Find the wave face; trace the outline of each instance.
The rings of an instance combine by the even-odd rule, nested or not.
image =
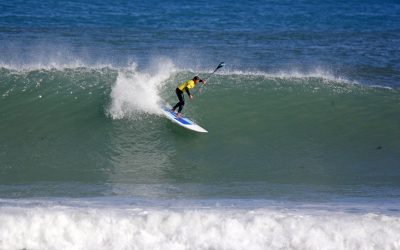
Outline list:
[[[85,201],[83,205],[76,205],[82,201],[76,200],[67,202],[58,202],[56,206],[52,202],[34,201],[2,202],[0,209],[0,248],[5,249],[319,249],[396,249],[400,247],[400,217],[396,214],[353,212],[339,210],[335,212],[324,209],[306,208],[307,207],[293,209],[285,208],[244,209],[228,207],[211,208],[203,207],[174,207],[170,208],[142,207],[107,206],[95,204]]]
[[[159,115],[157,105],[162,99],[172,104],[177,101],[173,91],[177,84],[193,76],[194,72],[178,70],[170,62],[163,62],[149,70],[139,69],[135,66],[124,68],[89,68],[85,67],[42,69],[1,69],[0,129],[1,149],[0,160],[3,166],[0,177],[2,183],[62,182],[154,184],[245,182],[250,183],[267,182],[271,184],[341,186],[346,185],[371,186],[378,185],[398,187],[400,154],[400,122],[399,89],[363,86],[319,71],[309,73],[289,72],[272,73],[227,71],[214,77],[201,93],[185,106],[184,112],[210,131],[208,135],[197,135],[176,126]]]

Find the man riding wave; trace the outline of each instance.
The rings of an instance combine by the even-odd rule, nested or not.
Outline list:
[[[177,87],[175,91],[179,101],[172,109],[173,113],[178,107],[177,117],[181,117],[183,115],[181,114],[184,104],[185,104],[184,97],[184,91],[187,93],[191,101],[193,99],[193,95],[191,95],[189,90],[194,88],[200,81],[201,83],[202,81],[203,85],[207,82],[206,81],[201,79],[197,76],[194,77],[194,78],[183,83]]]

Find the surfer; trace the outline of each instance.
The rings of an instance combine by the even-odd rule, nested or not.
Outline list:
[[[178,111],[177,116],[179,117],[183,116],[181,114],[181,112],[185,103],[184,100],[184,92],[185,90],[191,100],[193,99],[193,95],[191,95],[189,89],[191,89],[195,87],[199,82],[201,82],[205,85],[206,81],[201,79],[197,76],[194,77],[194,78],[183,83],[177,87],[175,91],[179,101],[172,109],[173,113],[178,107]]]

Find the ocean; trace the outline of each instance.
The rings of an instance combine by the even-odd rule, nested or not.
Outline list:
[[[400,249],[400,3],[396,1],[286,1],[145,1],[0,1],[0,249],[283,249]],[[176,103],[175,86],[197,75],[206,79],[220,62],[227,64],[210,78],[201,93],[195,90],[192,102],[187,96],[183,113],[208,130],[208,134],[199,134],[180,127],[163,117],[160,107],[161,102]]]

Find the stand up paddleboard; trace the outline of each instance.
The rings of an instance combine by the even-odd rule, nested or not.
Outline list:
[[[190,119],[183,116],[181,117],[177,117],[176,113],[171,110],[171,107],[166,106],[168,105],[163,105],[161,108],[162,111],[165,116],[170,120],[178,125],[190,130],[203,133],[207,133],[208,131],[198,125],[194,122],[190,120]]]
[[[207,133],[208,131],[196,124],[196,123],[185,117],[177,117],[176,113],[171,110],[171,107],[164,102],[161,106],[161,109],[164,115],[170,120],[178,125],[190,130],[198,132]],[[206,81],[210,79],[213,74],[219,69],[223,67],[226,64],[222,61],[215,69],[208,77],[209,78],[204,79],[204,85]]]

